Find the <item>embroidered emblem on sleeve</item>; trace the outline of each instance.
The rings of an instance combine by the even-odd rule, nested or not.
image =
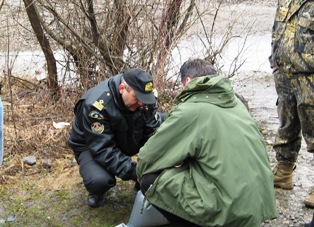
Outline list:
[[[100,111],[104,109],[104,101],[102,100],[98,100],[100,101],[95,101],[93,104],[93,106],[99,110]]]
[[[101,134],[104,130],[104,125],[102,123],[98,122],[94,122],[91,126],[91,130],[95,133]]]
[[[104,119],[104,116],[99,112],[94,110],[89,113],[89,117],[100,120]]]

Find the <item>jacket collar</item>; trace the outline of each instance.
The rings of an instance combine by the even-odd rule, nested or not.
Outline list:
[[[236,105],[237,101],[232,87],[228,78],[224,76],[218,76],[214,77],[208,76],[201,76],[203,77],[198,77],[191,80],[185,88],[175,99],[174,103],[177,104],[184,102],[206,102],[223,107],[232,107]]]

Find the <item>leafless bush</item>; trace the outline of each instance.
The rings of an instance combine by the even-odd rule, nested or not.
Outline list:
[[[162,104],[169,105],[168,98],[176,95],[178,87],[175,79],[181,59],[187,58],[180,51],[183,42],[200,43],[202,51],[195,56],[209,60],[220,69],[219,62],[221,54],[232,39],[238,35],[234,31],[238,20],[237,16],[227,22],[220,18],[228,9],[229,2],[223,1],[185,0],[137,0],[131,1],[119,0],[114,2],[109,0],[103,1],[90,0],[80,1],[73,0],[63,1],[24,0],[26,11],[31,9],[28,20],[22,5],[15,2],[4,4],[5,13],[0,22],[2,31],[0,39],[5,41],[1,49],[5,51],[6,65],[3,71],[3,77],[8,78],[4,81],[10,82],[10,76],[19,76],[14,74],[15,61],[20,51],[27,49],[39,49],[40,45],[46,56],[48,76],[44,84],[40,81],[41,85],[46,85],[49,91],[58,92],[57,99],[52,97],[50,101],[62,100],[62,92],[70,86],[80,94],[104,79],[131,67],[141,67],[151,72],[154,77],[156,87]],[[241,66],[243,62],[236,57],[227,74],[231,77]],[[63,60],[57,60],[54,55],[56,51],[63,55]],[[60,74],[61,69],[54,69],[56,60],[63,69],[64,74]],[[35,43],[35,32],[39,45]],[[7,87],[11,89],[9,82]],[[177,54],[173,53],[177,49]]]
[[[62,82],[73,85],[77,85],[79,89],[87,89],[104,79],[131,67],[141,67],[151,72],[155,78],[157,90],[163,91],[164,83],[172,76],[173,66],[173,49],[180,48],[179,44],[182,40],[194,36],[190,41],[195,42],[195,35],[202,42],[206,53],[201,56],[217,64],[217,59],[227,44],[233,38],[232,30],[236,20],[228,24],[224,34],[220,34],[221,42],[220,46],[214,46],[215,35],[220,29],[217,25],[216,16],[221,13],[226,5],[224,1],[210,1],[194,0],[188,1],[176,0],[159,1],[155,0],[113,1],[98,1],[88,0],[79,2],[74,0],[64,1],[35,1],[24,0],[26,8],[33,7],[39,23],[38,27],[33,27],[35,34],[39,32],[35,29],[44,29],[43,35],[49,38],[51,49],[63,53],[65,62],[59,60],[59,64],[66,68],[65,73],[54,86],[63,86]],[[14,12],[12,6],[8,7],[16,23],[21,25],[23,29],[16,30],[25,37],[30,37],[31,26],[29,21],[22,17],[21,6],[17,5]],[[26,47],[35,40],[34,37],[25,39],[20,43],[27,42]],[[196,27],[201,28],[201,32],[191,34]],[[31,22],[35,18],[29,18]]]
[[[124,70],[131,67],[140,67],[152,73],[159,95],[160,110],[166,112],[171,108],[173,99],[180,89],[176,80],[180,66],[187,57],[183,50],[182,46],[200,43],[201,50],[188,55],[192,57],[206,58],[215,64],[219,70],[219,60],[224,49],[235,36],[247,34],[240,29],[234,31],[237,21],[237,15],[231,23],[225,21],[221,16],[228,9],[228,5],[219,1],[195,0],[135,0],[131,1],[89,0],[71,0],[63,1],[51,0],[23,1],[33,6],[40,24],[34,27],[29,20],[25,11],[25,7],[18,2],[12,1],[0,2],[0,53],[3,64],[0,80],[4,84],[3,95],[5,110],[5,132],[6,136],[5,145],[6,155],[39,154],[48,156],[61,155],[60,149],[66,150],[65,140],[66,134],[66,128],[60,131],[52,127],[52,121],[65,121],[70,122],[73,116],[72,109],[76,101],[83,92],[100,81]],[[41,69],[29,74],[18,74],[15,69],[19,66],[18,56],[26,50],[33,52],[40,50],[42,43],[34,33],[39,32],[35,29],[43,29],[42,37],[46,37],[54,57],[58,54],[62,55],[62,59],[55,59],[59,65],[57,86],[58,100],[52,99],[47,79],[41,80],[34,79],[37,74],[47,74],[47,64]],[[242,65],[240,60],[235,58],[235,63],[227,74],[231,75]]]

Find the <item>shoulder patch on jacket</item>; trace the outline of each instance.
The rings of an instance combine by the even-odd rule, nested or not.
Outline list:
[[[102,123],[98,122],[94,122],[91,126],[91,130],[95,133],[100,134],[104,131],[104,125]]]
[[[93,106],[100,111],[104,109],[104,100],[98,100],[94,102],[92,106]]]
[[[96,119],[102,120],[103,118],[104,120],[104,116],[99,112],[95,110],[93,110],[89,113],[89,117]]]

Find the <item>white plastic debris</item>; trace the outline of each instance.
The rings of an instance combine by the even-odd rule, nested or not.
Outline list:
[[[12,215],[8,217],[6,221],[9,222],[14,222],[16,219],[16,215]]]
[[[123,223],[122,223],[116,226],[114,227],[129,227]]]
[[[36,157],[34,156],[28,156],[23,158],[23,162],[27,164],[32,166],[32,165],[36,164]]]
[[[53,125],[56,129],[60,129],[70,125],[70,123],[66,122],[57,122],[59,123],[53,122]]]

